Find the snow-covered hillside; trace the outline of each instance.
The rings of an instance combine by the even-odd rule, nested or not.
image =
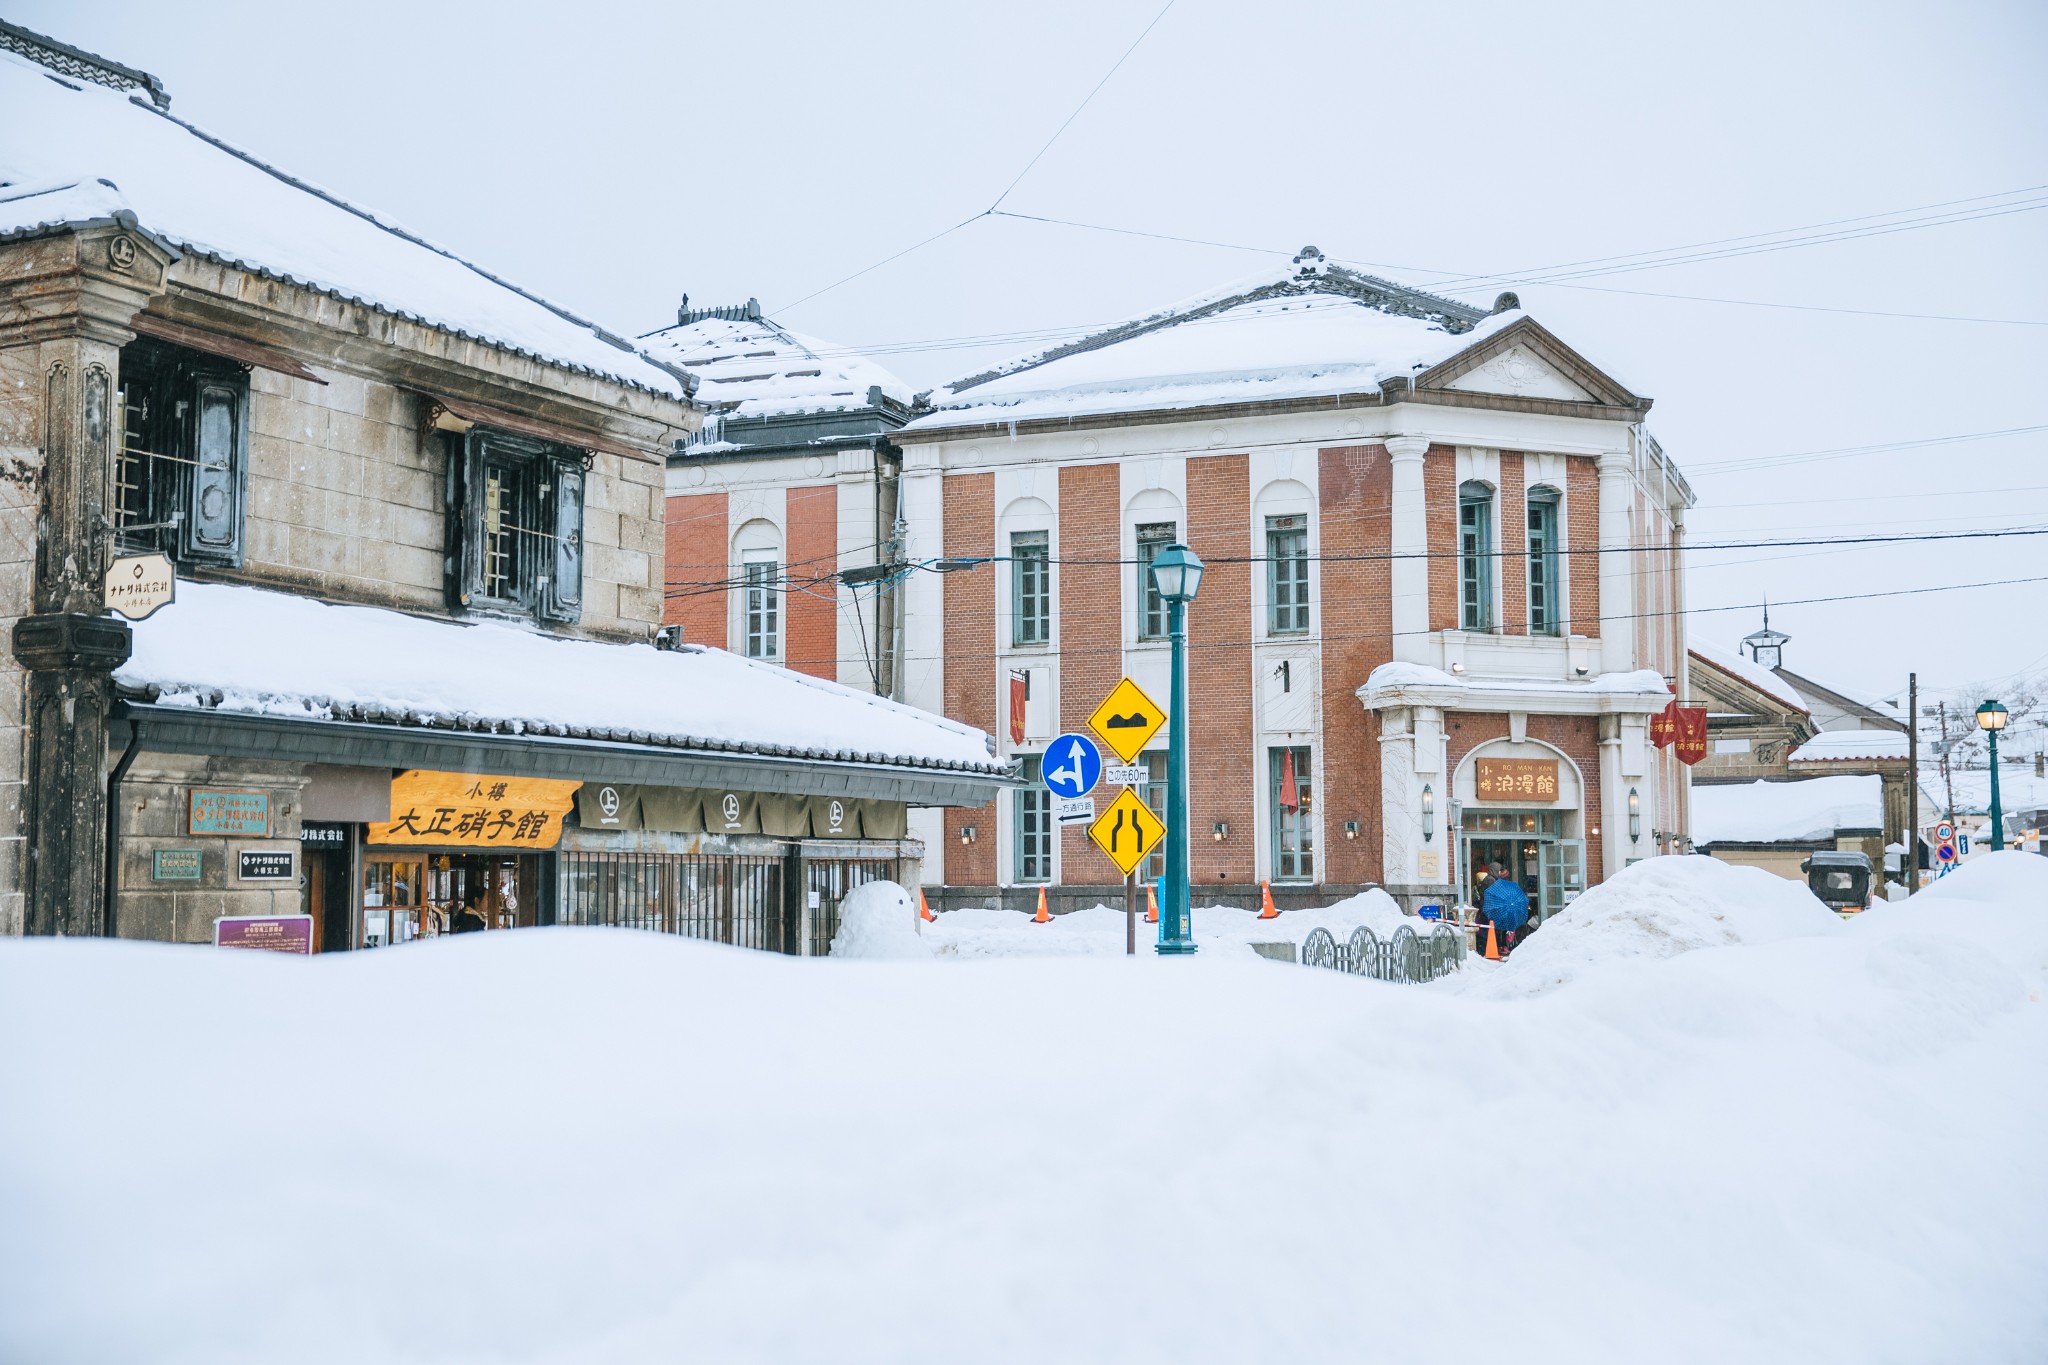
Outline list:
[[[521,930],[309,961],[126,942],[0,942],[0,1359],[43,1362],[1209,1361],[1820,1362],[2038,1361],[2048,1340],[2048,1204],[2036,1154],[2048,1123],[2048,861],[2011,853],[1980,859],[1927,894],[1837,925],[1789,892],[1705,859],[1652,859],[1538,932],[1521,957],[1426,987],[1394,986],[1219,950],[1184,959],[946,954],[975,936],[939,919],[932,961],[801,961],[613,930]]]

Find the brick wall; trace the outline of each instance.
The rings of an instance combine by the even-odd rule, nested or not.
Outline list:
[[[837,607],[836,586],[832,581],[814,582],[836,571],[838,551],[837,487],[830,484],[789,488],[786,493],[787,557],[792,586],[786,597],[786,658],[790,668],[831,681],[838,677]],[[797,585],[807,585],[807,590],[797,591]]]
[[[1391,570],[1387,559],[1345,561],[1338,556],[1384,554],[1391,544],[1391,465],[1382,446],[1321,449],[1319,471],[1321,551],[1322,709],[1323,739],[1321,805],[1324,840],[1321,880],[1345,884],[1383,880],[1380,751],[1377,720],[1365,711],[1355,694],[1376,666],[1392,658]],[[1357,840],[1343,839],[1343,822],[1356,819],[1361,827]]]
[[[1589,886],[1601,880],[1603,837],[1591,832],[1600,826],[1602,802],[1598,752],[1599,719],[1595,716],[1529,715],[1527,738],[1550,744],[1565,752],[1578,767],[1584,783],[1582,815],[1585,844],[1585,876]],[[1453,712],[1446,716],[1448,761],[1451,773],[1475,747],[1492,740],[1506,739],[1510,731],[1506,714]]]
[[[1059,559],[1060,728],[1081,731],[1087,718],[1121,676],[1123,584],[1132,568],[1111,562],[1092,563],[1066,562],[1083,560],[1114,561],[1120,557],[1121,492],[1120,471],[1115,465],[1065,466],[1059,470]],[[1073,885],[1117,883],[1123,879],[1089,839],[1084,827],[1077,825],[1061,830],[1061,883]]]
[[[681,626],[686,641],[722,648],[727,646],[730,590],[716,590],[697,585],[725,581],[732,572],[728,547],[728,498],[724,492],[668,496],[665,534],[667,590],[663,622]]]
[[[1188,736],[1201,757],[1190,771],[1191,877],[1196,903],[1202,903],[1202,887],[1257,881],[1255,832],[1265,779],[1264,754],[1254,752],[1254,683],[1251,650],[1235,642],[1223,647],[1204,647],[1206,643],[1246,641],[1252,617],[1252,564],[1216,562],[1222,558],[1245,558],[1250,501],[1248,456],[1237,454],[1188,459],[1186,469],[1188,511],[1187,542],[1209,562],[1197,598],[1189,611],[1189,701],[1200,719]],[[1209,836],[1217,820],[1228,821],[1231,835],[1221,844]]]
[[[1527,517],[1524,456],[1520,453],[1502,451],[1499,456],[1497,511],[1500,521],[1500,541],[1502,553],[1498,569],[1502,618],[1499,626],[1504,634],[1525,636],[1528,632],[1527,579]]]
[[[1431,630],[1457,629],[1460,623],[1460,579],[1458,553],[1458,482],[1455,449],[1444,446],[1431,446],[1424,458],[1424,485],[1427,546],[1431,556],[1429,563],[1429,626]]]
[[[1599,545],[1599,496],[1597,462],[1589,457],[1568,458],[1564,542],[1574,552],[1569,556],[1571,633],[1597,638],[1600,633],[1600,555],[1586,552]]]
[[[944,715],[996,734],[996,681],[994,672],[997,574],[991,565],[945,576],[944,582]],[[942,496],[945,556],[950,557],[984,557],[994,554],[994,475],[989,473],[944,476]],[[997,881],[997,818],[1003,802],[993,801],[979,808],[947,808],[945,837],[955,840],[962,825],[975,825],[980,833],[972,845],[951,844],[947,847],[946,880],[953,885],[987,886]]]

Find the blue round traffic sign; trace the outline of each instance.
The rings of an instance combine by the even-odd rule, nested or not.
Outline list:
[[[1042,760],[1041,776],[1043,784],[1053,795],[1065,799],[1073,799],[1088,795],[1099,782],[1102,770],[1101,753],[1095,742],[1083,735],[1067,732],[1049,744]]]

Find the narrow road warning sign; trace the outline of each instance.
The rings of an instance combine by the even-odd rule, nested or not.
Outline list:
[[[1092,839],[1121,871],[1128,876],[1151,853],[1166,832],[1164,824],[1131,789],[1126,788],[1095,820],[1088,830]]]

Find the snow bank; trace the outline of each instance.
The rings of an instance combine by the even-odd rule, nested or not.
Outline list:
[[[893,959],[930,959],[932,952],[918,932],[916,902],[902,886],[888,881],[873,881],[857,887],[845,897],[840,906],[840,925],[830,945],[830,956],[837,958]]]
[[[1680,858],[1645,862],[1574,908],[1618,933],[1631,898],[1648,905],[1643,951],[1590,953],[1571,989],[1483,999],[1204,952],[1190,959],[858,963],[795,960],[620,929],[539,929],[302,960],[154,944],[0,939],[0,1351],[4,1361],[257,1362],[963,1362],[1515,1361],[1520,1365],[1850,1365],[2037,1361],[2048,1338],[2048,1208],[2035,1140],[2048,1128],[2048,1015],[2037,965],[2048,946],[2038,874],[2005,856],[1967,867],[1934,892],[1829,927],[1760,875]],[[1728,946],[1659,955],[1678,940]]]
[[[1692,833],[1696,844],[1703,848],[1717,843],[1794,842],[1832,839],[1840,829],[1883,829],[1882,778],[1876,775],[1846,774],[1791,780],[1762,780],[1748,784],[1696,784],[1692,789]]]
[[[984,908],[959,909],[940,913],[924,935],[938,956],[951,958],[1123,956],[1126,951],[1126,917],[1122,905],[1099,905],[1054,916],[1042,926],[1024,912]],[[1297,945],[1316,927],[1326,927],[1341,941],[1358,925],[1369,925],[1383,937],[1404,923],[1423,933],[1428,925],[1403,913],[1390,896],[1375,888],[1325,907],[1283,912],[1276,920],[1259,920],[1256,911],[1218,905],[1192,907],[1191,926],[1198,949],[1249,956],[1253,942],[1291,942]],[[1157,926],[1143,922],[1142,914],[1137,928],[1140,953],[1150,954],[1158,936]]]
[[[1838,933],[1844,928],[1841,919],[1800,884],[1756,868],[1730,865],[1708,856],[1647,858],[1580,896],[1573,904],[1541,925],[1497,970],[1476,979],[1476,988],[1490,994],[1539,995],[1620,960],[1670,957],[1704,948],[1762,944],[1789,937]]]

